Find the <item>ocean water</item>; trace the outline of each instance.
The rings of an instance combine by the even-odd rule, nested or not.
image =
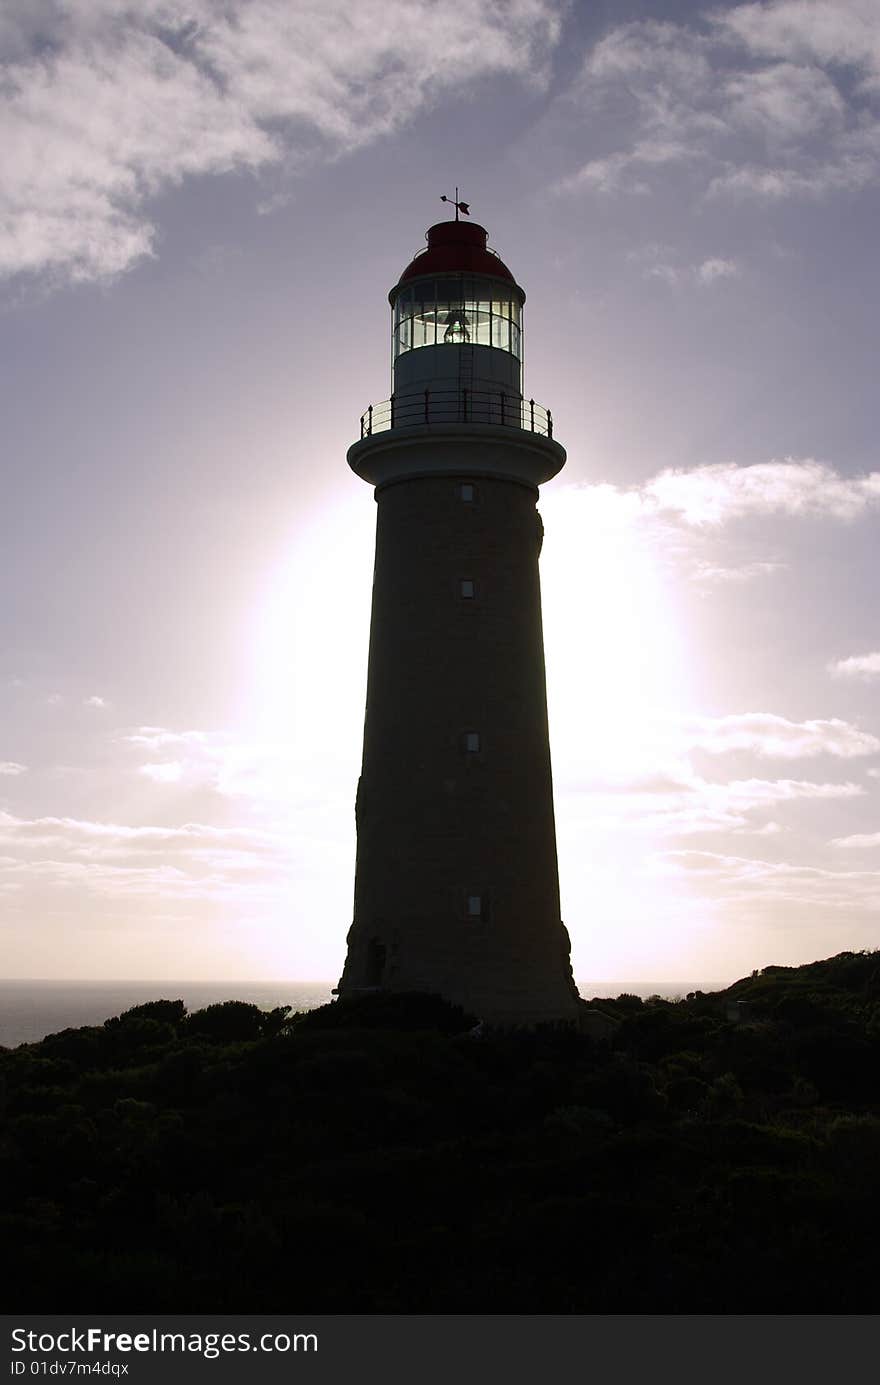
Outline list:
[[[265,1009],[289,1004],[295,1012],[311,1009],[331,1001],[331,982],[136,981],[132,980],[110,981],[0,980],[0,1046],[11,1047],[35,1041],[64,1029],[100,1024],[134,1006],[156,999],[183,999],[191,1012],[211,1004],[232,999],[253,1003]]]
[[[136,981],[48,981],[22,979],[0,981],[0,1046],[9,1047],[36,1042],[47,1035],[68,1028],[100,1024],[134,1006],[159,998],[184,1000],[190,1012],[231,998],[252,1003],[266,1009],[288,1004],[295,1011],[305,1011],[330,1002],[332,982]],[[634,982],[611,980],[586,980],[578,983],[582,997],[614,997],[624,992],[643,997],[658,995],[673,999],[698,989],[709,991],[722,988],[723,982]]]

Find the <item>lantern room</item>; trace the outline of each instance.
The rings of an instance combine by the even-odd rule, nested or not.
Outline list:
[[[427,231],[427,246],[413,258],[389,296],[393,312],[392,341],[392,388],[396,398],[426,390],[506,391],[512,398],[522,398],[522,309],[526,296],[498,255],[488,248],[486,229],[475,224],[453,221],[436,224]]]
[[[497,281],[463,277],[420,279],[414,284],[403,288],[395,299],[393,333],[393,364],[407,351],[438,345],[479,345],[507,351],[521,363],[521,305],[518,298]]]

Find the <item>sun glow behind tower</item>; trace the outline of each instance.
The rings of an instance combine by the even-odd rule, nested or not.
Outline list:
[[[657,952],[657,915],[686,921],[681,881],[664,873],[646,880],[632,866],[636,855],[662,848],[663,834],[640,833],[637,853],[631,834],[597,823],[602,786],[636,778],[675,753],[668,726],[691,701],[691,661],[681,617],[660,558],[647,540],[635,506],[604,487],[570,487],[561,480],[542,489],[540,507],[545,523],[541,581],[562,910],[572,941],[577,975],[630,975],[619,961],[620,936],[631,938],[637,977],[643,955]],[[247,671],[237,720],[245,743],[265,747],[254,797],[263,820],[273,820],[295,840],[325,824],[312,866],[301,862],[274,904],[255,924],[256,974],[326,976],[339,964],[338,920],[350,909],[350,872],[356,845],[351,801],[361,754],[375,510],[366,488],[352,483],[349,498],[312,510],[270,564],[256,594],[242,664]]]
[[[679,725],[694,699],[695,668],[686,625],[664,555],[641,512],[638,499],[606,485],[579,487],[557,484],[541,493],[546,535],[541,561],[548,695],[563,916],[571,934],[576,976],[646,977],[661,965],[662,946],[677,956],[676,973],[689,976],[689,952],[710,915],[704,900],[696,911],[688,880],[664,866],[662,852],[671,843],[659,816],[652,821],[651,801],[661,807],[664,791],[682,772]],[[628,811],[638,800],[638,814]]]

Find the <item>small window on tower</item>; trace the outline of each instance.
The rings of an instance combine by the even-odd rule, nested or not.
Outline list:
[[[482,918],[483,906],[483,897],[478,894],[472,894],[467,896],[467,913],[469,918],[474,919]]]
[[[480,752],[481,748],[481,738],[479,732],[465,732],[464,741],[464,745],[465,751],[469,754],[475,754]]]
[[[460,584],[460,594],[463,599],[473,599],[475,595],[475,585],[473,579],[461,579]]]
[[[459,497],[463,502],[470,503],[474,502],[474,486],[470,483],[462,483],[459,488]]]

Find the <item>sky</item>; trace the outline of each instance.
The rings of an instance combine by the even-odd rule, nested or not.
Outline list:
[[[878,616],[877,229],[880,206],[880,5],[877,0],[766,0],[761,4],[561,3],[557,0],[138,0],[6,0],[0,15],[0,400],[3,421],[0,562],[0,930],[8,977],[333,980],[340,974],[351,913],[375,510],[371,491],[345,465],[362,410],[389,395],[390,289],[457,187],[524,289],[525,392],[549,408],[569,462],[539,500],[546,531],[541,570],[562,905],[577,978],[729,982],[765,964],[795,964],[880,944],[880,620]]]

